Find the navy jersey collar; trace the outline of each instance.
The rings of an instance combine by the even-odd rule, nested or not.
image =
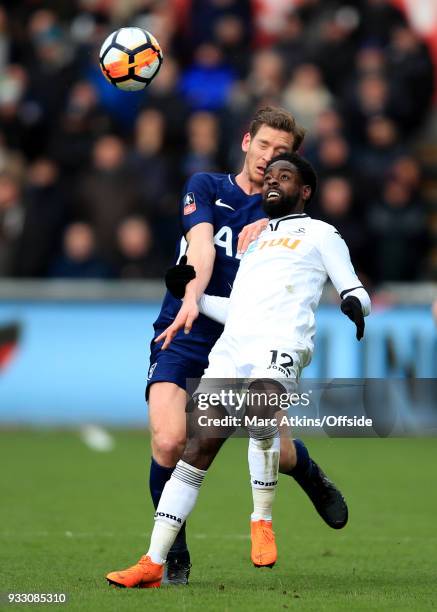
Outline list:
[[[236,180],[236,174],[228,174],[227,176],[228,180],[231,185],[239,190],[241,194],[242,194],[246,197],[253,198],[257,197],[261,197],[261,192],[256,193],[252,194],[247,194],[238,184]]]

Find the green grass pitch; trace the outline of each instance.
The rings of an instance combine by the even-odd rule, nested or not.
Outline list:
[[[64,605],[38,606],[42,608],[89,611],[172,610],[318,610],[397,610],[422,611],[437,607],[437,441],[433,439],[307,439],[310,451],[342,489],[350,505],[350,523],[342,532],[335,532],[324,525],[305,496],[290,478],[281,477],[274,510],[279,559],[274,569],[257,570],[250,565],[248,528],[251,500],[246,460],[247,440],[229,440],[206,479],[188,528],[193,566],[190,586],[144,590],[121,590],[109,587],[104,579],[106,572],[132,564],[144,551],[152,524],[152,509],[146,488],[149,457],[148,440],[141,432],[114,432],[116,444],[114,451],[100,454],[86,447],[75,432],[37,431],[1,432],[0,437],[0,459],[2,467],[0,543],[1,581],[0,592],[67,592],[70,601]]]

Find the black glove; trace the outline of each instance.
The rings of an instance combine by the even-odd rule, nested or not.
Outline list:
[[[365,325],[363,313],[361,304],[358,298],[354,296],[348,296],[341,302],[341,309],[344,314],[351,320],[355,323],[356,327],[356,336],[357,340],[361,340],[364,334]]]
[[[185,289],[187,284],[197,276],[194,267],[191,265],[187,264],[187,256],[183,255],[180,260],[180,263],[168,269],[165,275],[165,283],[168,290],[173,296],[179,299],[183,298],[185,294]]]

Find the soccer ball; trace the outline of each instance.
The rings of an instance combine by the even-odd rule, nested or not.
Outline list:
[[[149,85],[160,69],[163,59],[162,51],[158,42],[153,35],[147,31],[137,27],[128,27],[119,29],[108,36],[102,45],[99,56],[100,66],[105,78],[114,86],[126,91],[138,91]]]

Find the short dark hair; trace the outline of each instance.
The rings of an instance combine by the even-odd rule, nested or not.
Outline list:
[[[304,185],[307,185],[311,187],[311,194],[308,200],[308,202],[312,200],[317,188],[317,176],[313,167],[310,162],[296,152],[291,153],[285,153],[279,154],[273,158],[271,160],[266,168],[265,172],[267,172],[268,168],[274,163],[278,161],[287,161],[294,165],[297,169]]]
[[[263,124],[274,129],[287,132],[293,135],[294,140],[292,148],[293,151],[297,151],[303,142],[305,135],[305,130],[297,124],[295,118],[285,109],[278,107],[265,106],[260,108],[255,114],[249,126],[249,132],[251,136],[254,137]]]

